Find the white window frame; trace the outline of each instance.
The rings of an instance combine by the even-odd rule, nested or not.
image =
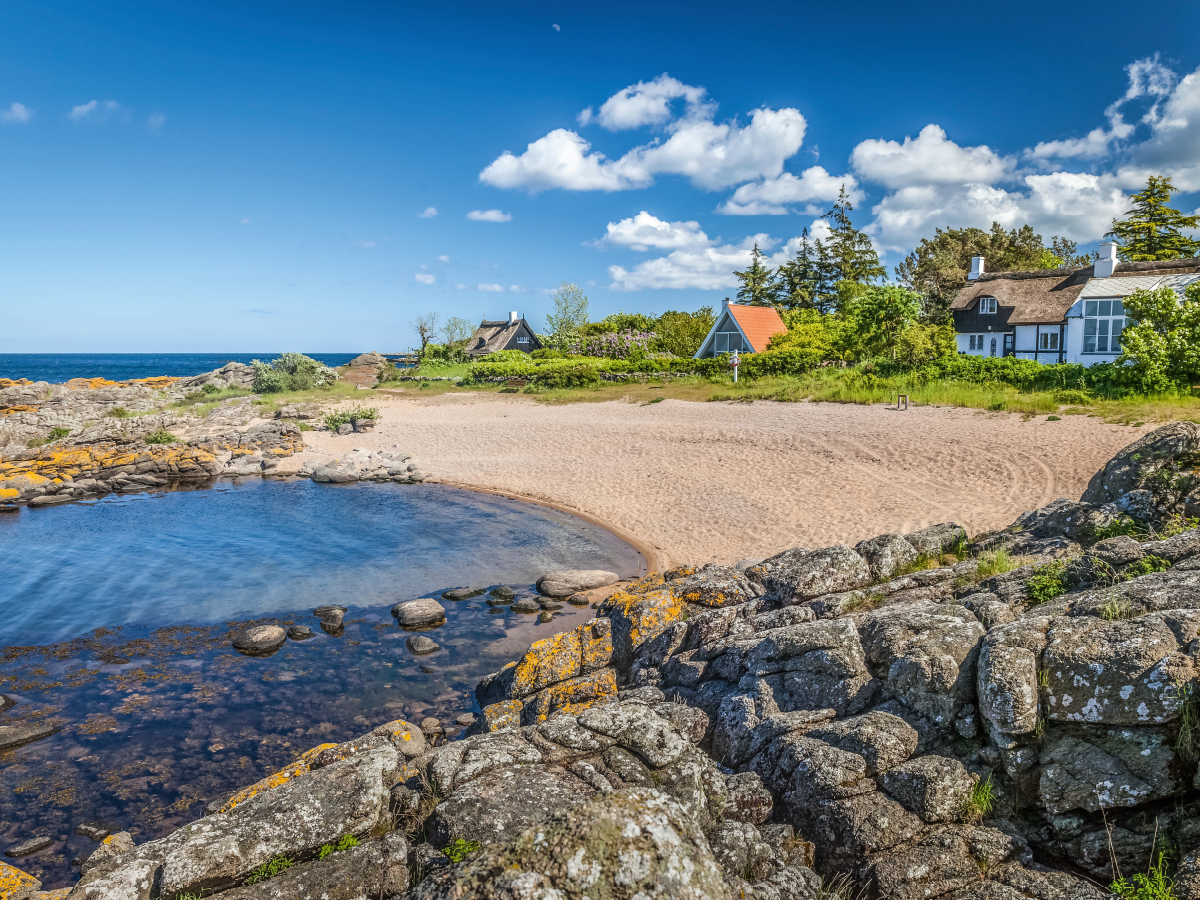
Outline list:
[[[517,344],[528,344],[529,340],[527,336],[519,335],[517,338]]]
[[[1083,301],[1083,340],[1082,353],[1090,355],[1112,355],[1120,352],[1120,336],[1128,322],[1124,312],[1122,298],[1110,298],[1108,299],[1087,299]]]
[[[1039,349],[1041,351],[1059,351],[1059,333],[1056,331],[1050,331],[1048,332],[1041,332],[1040,337],[1041,339]]]
[[[997,312],[997,299],[994,297],[982,297],[979,302],[979,314],[986,315],[995,315]]]

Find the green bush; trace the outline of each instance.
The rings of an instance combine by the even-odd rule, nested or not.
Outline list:
[[[1132,579],[1148,574],[1168,571],[1171,566],[1170,562],[1152,554],[1148,554],[1140,559],[1128,565],[1122,573],[1126,579]]]
[[[533,383],[543,389],[565,389],[591,387],[598,385],[601,381],[599,373],[595,367],[587,365],[564,366],[548,367],[534,376]]]
[[[1150,866],[1147,874],[1137,873],[1129,880],[1120,877],[1110,885],[1111,893],[1123,900],[1176,900],[1173,891],[1173,881],[1165,875],[1165,853],[1159,853],[1157,863]]]
[[[210,395],[220,393],[222,389],[216,385],[211,383],[207,383],[202,386],[201,390],[203,394]]]
[[[168,431],[160,428],[147,434],[143,437],[143,441],[147,444],[170,444],[178,442],[179,439]]]
[[[554,359],[560,359],[565,358],[565,354],[558,350],[547,348],[542,348],[532,351],[528,354],[530,358],[535,360]]]
[[[299,353],[285,353],[268,364],[256,359],[250,362],[254,369],[253,390],[258,394],[309,390],[330,384],[338,378],[337,372],[316,360]]]
[[[52,428],[48,436],[49,441],[54,441],[70,435],[70,428],[56,427]]]
[[[359,845],[357,838],[350,834],[346,834],[335,844],[326,844],[321,847],[318,853],[318,860],[323,860],[334,853],[344,851]]]
[[[1066,568],[1064,562],[1057,561],[1037,567],[1026,583],[1028,601],[1027,605],[1032,607],[1048,601],[1066,592]]]
[[[1055,400],[1063,404],[1085,406],[1094,402],[1094,398],[1084,391],[1075,389],[1064,389],[1055,391],[1054,396]]]
[[[329,431],[336,431],[342,424],[352,424],[361,420],[374,420],[379,418],[379,412],[378,408],[356,405],[344,410],[326,415],[323,420]]]

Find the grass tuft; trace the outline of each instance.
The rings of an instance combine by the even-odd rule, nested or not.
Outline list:
[[[1149,865],[1147,874],[1138,873],[1128,880],[1122,877],[1111,883],[1110,888],[1112,894],[1124,900],[1175,900],[1172,879],[1165,874],[1165,853],[1160,852],[1156,863]]]
[[[1027,597],[1027,607],[1034,607],[1050,600],[1066,592],[1066,568],[1064,562],[1056,561],[1036,568],[1026,583]]]
[[[318,853],[318,860],[323,860],[334,853],[344,851],[359,845],[357,838],[351,834],[346,834],[335,844],[326,844],[321,847]]]
[[[283,856],[277,856],[262,865],[251,873],[244,882],[244,886],[251,886],[274,877],[288,870],[294,863],[290,858]]]
[[[1186,765],[1193,768],[1200,759],[1200,698],[1193,685],[1177,681],[1175,685],[1180,702],[1177,719],[1178,727],[1174,748],[1180,759]]]
[[[143,437],[143,441],[147,444],[154,444],[161,445],[179,442],[181,440],[168,431],[161,428],[147,434]]]
[[[990,816],[994,807],[995,797],[991,776],[983,780],[977,779],[970,792],[964,800],[960,816],[965,824],[977,824]]]
[[[975,573],[975,579],[981,581],[1011,571],[1019,567],[1019,563],[1011,556],[1004,547],[997,550],[985,552],[979,555],[979,565]]]

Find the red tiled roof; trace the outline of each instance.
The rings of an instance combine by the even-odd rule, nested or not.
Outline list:
[[[777,310],[771,307],[746,306],[730,304],[728,308],[756,352],[762,352],[766,350],[772,335],[788,331]]]

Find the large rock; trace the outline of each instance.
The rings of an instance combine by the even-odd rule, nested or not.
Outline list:
[[[1157,429],[1122,450],[1091,478],[1082,498],[1086,503],[1103,504],[1114,502],[1131,491],[1144,486],[1151,475],[1187,454],[1192,454],[1200,450],[1200,426],[1190,422],[1175,422]]]
[[[891,579],[898,570],[917,561],[918,553],[911,543],[900,535],[888,533],[861,542],[854,547],[855,551],[867,561],[872,577],[877,581],[885,581]]]
[[[313,853],[349,833],[361,837],[375,829],[387,816],[389,804],[388,780],[399,766],[399,753],[389,745],[346,759],[264,791],[229,810],[200,819],[159,840],[146,843],[92,870],[81,879],[73,895],[96,900],[134,900],[149,896],[146,882],[155,883],[164,896],[228,888],[239,882],[263,864],[278,856],[293,858]]]
[[[960,761],[953,758],[931,755],[906,761],[887,771],[879,782],[883,790],[927,823],[943,823],[958,820],[962,813],[964,804],[973,787],[974,782]]]
[[[1040,753],[1041,771],[1038,792],[1040,805],[1053,817],[1077,809],[1095,813],[1103,808],[1128,807],[1179,793],[1191,784],[1178,784],[1171,773],[1176,757],[1162,729],[1154,728],[1086,729],[1077,736],[1066,735],[1048,740]]]
[[[982,644],[978,661],[978,692],[979,710],[990,725],[994,736],[1012,736],[1032,733],[1037,726],[1039,714],[1039,661],[1047,643],[1046,633],[1052,621],[1048,618],[1027,616],[1012,623],[998,626],[987,635]]]
[[[620,580],[618,574],[602,570],[563,570],[546,574],[536,581],[536,587],[543,595],[553,597],[568,597],[577,592],[589,590],[613,584]]]
[[[42,886],[41,882],[31,875],[4,862],[0,862],[0,896],[7,900],[29,900]]]
[[[391,613],[401,627],[416,627],[436,624],[445,620],[445,608],[435,600],[431,598],[423,598],[397,604],[391,609]]]
[[[967,541],[967,535],[965,529],[953,523],[942,523],[903,535],[905,539],[921,556],[933,557],[950,550]]]
[[[906,705],[943,727],[950,726],[975,696],[975,666],[979,645],[986,632],[973,613],[963,607],[931,603],[915,603],[884,608],[866,617],[862,630],[867,659],[883,677],[885,689]]]
[[[520,700],[557,683],[604,669],[613,656],[612,625],[608,618],[591,619],[575,629],[534,642],[519,660],[506,666],[499,672],[484,678],[475,689],[476,697],[482,707],[506,700]]]
[[[407,841],[401,832],[390,832],[381,838],[361,843],[357,846],[327,855],[325,859],[308,861],[293,866],[281,874],[249,887],[236,888],[220,894],[222,900],[359,900],[363,898],[393,897],[407,890],[409,881]]]
[[[287,631],[282,627],[270,625],[261,625],[246,629],[236,634],[233,639],[233,647],[244,655],[255,656],[263,656],[272,654],[283,646],[287,638]]]
[[[674,595],[687,603],[715,607],[736,606],[755,599],[756,593],[750,582],[736,568],[708,565],[697,571],[687,569],[677,573],[678,577],[668,578],[668,585]]]
[[[823,595],[852,590],[869,583],[872,577],[870,568],[865,560],[847,545],[838,545],[821,550],[800,553],[792,549],[765,561],[760,567],[767,572],[762,583],[771,596],[785,604],[794,604]]]
[[[59,731],[59,727],[45,724],[0,726],[0,753],[5,751],[50,737]]]
[[[596,792],[591,786],[560,766],[518,765],[494,769],[458,788],[436,808],[426,826],[427,839],[436,847],[444,847],[457,837],[482,843],[505,842],[524,829],[572,806]]]
[[[995,829],[966,826],[943,825],[922,834],[917,840],[894,848],[871,862],[871,885],[878,896],[900,900],[926,900],[945,895],[955,890],[987,883],[983,875],[994,870],[1012,854],[1014,848],[1013,839]],[[1012,890],[1010,894],[991,896],[987,900],[1013,900],[1024,895]],[[1051,900],[1052,895],[1045,890],[1028,895]]]
[[[410,900],[495,900],[501,898],[548,900],[560,897],[602,897],[606,900],[631,900],[635,898],[671,898],[675,900],[729,900],[730,891],[699,827],[676,800],[654,789],[625,789],[584,802],[526,830],[505,845],[486,848],[459,865],[435,871],[409,893]]]
[[[612,631],[612,662],[619,669],[623,670],[629,667],[637,650],[641,645],[664,631],[681,617],[684,604],[666,588],[641,594],[618,591],[605,600],[597,612],[610,620]]]

